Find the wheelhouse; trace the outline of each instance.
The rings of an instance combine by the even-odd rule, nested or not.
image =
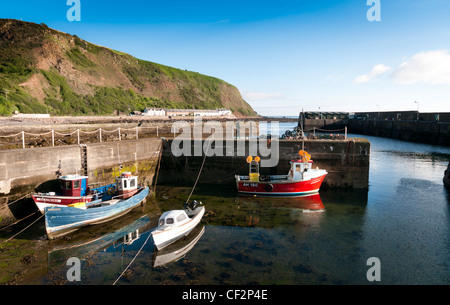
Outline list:
[[[123,198],[127,198],[131,196],[136,192],[138,188],[137,181],[138,176],[132,176],[130,172],[123,172],[120,177],[116,178],[116,182],[118,194],[123,196]]]
[[[61,192],[63,196],[86,196],[89,190],[88,189],[88,177],[86,176],[74,175],[67,175],[59,178],[61,188]]]

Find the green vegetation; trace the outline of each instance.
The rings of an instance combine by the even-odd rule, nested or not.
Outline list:
[[[17,110],[23,113],[49,113],[53,115],[109,115],[116,111],[127,113],[131,111],[142,110],[146,107],[175,108],[185,109],[189,108],[204,109],[228,108],[246,115],[255,115],[254,110],[241,98],[238,89],[219,79],[194,72],[174,68],[155,63],[137,59],[130,55],[86,42],[78,37],[52,30],[45,25],[6,19],[0,19],[0,115],[10,115]],[[39,62],[49,67],[38,69]],[[66,75],[76,75],[76,78],[66,79]],[[233,97],[224,100],[224,95]],[[30,82],[31,76],[38,76]],[[91,84],[93,77],[96,85]]]
[[[91,61],[83,54],[82,55],[81,51],[77,48],[73,49],[69,50],[71,51],[66,52],[66,54],[71,61],[77,66],[82,67],[94,67],[95,65],[96,64]]]

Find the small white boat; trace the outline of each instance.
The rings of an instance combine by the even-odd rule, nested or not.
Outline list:
[[[172,210],[163,213],[159,219],[159,226],[152,231],[152,235],[154,243],[158,250],[162,249],[167,246],[173,243],[184,236],[187,236],[200,222],[206,209],[202,206],[196,206],[202,203],[195,202],[194,200],[192,208],[185,204],[184,210]]]

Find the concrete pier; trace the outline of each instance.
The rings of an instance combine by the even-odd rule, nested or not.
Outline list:
[[[378,136],[413,142],[416,142],[428,144],[450,146],[450,122],[417,121],[405,121],[383,120],[370,119],[364,120],[350,119],[352,120],[348,120],[348,132],[353,133]]]

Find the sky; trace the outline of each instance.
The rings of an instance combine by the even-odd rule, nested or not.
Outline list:
[[[257,0],[190,0],[155,1],[50,0],[46,1],[26,0],[16,1],[0,0],[0,18],[9,18],[45,24],[52,28],[75,35],[90,42],[127,53],[141,59],[217,77],[237,87],[246,101],[261,115],[276,116],[298,116],[299,111],[342,111],[349,112],[418,110],[422,112],[450,112],[450,1],[446,0]],[[70,21],[66,14],[80,2],[80,21]]]

